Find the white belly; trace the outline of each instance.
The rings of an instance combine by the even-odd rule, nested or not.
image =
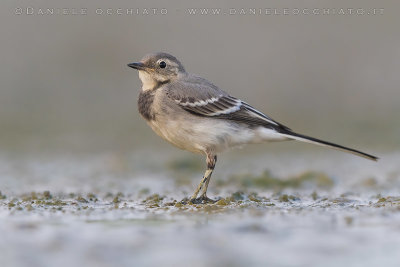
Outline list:
[[[160,136],[177,147],[196,153],[205,153],[208,149],[218,153],[230,148],[251,143],[258,143],[268,141],[280,141],[287,140],[287,138],[272,130],[261,127],[252,129],[227,122],[218,119],[202,118],[197,117],[196,122],[193,120],[158,120],[150,121],[149,124],[154,131]]]

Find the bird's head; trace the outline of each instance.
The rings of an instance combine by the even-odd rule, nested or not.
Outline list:
[[[182,64],[173,56],[169,54],[161,52],[156,53],[147,55],[139,62],[131,63],[127,65],[139,71],[139,77],[143,84],[143,90],[147,90],[152,89],[160,85],[171,81],[185,74],[186,74],[185,70]]]

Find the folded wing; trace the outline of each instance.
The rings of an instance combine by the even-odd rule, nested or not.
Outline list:
[[[204,84],[198,85],[192,84],[185,88],[184,94],[179,94],[172,92],[166,93],[170,98],[183,109],[195,115],[211,117],[218,119],[225,119],[248,125],[250,127],[257,127],[261,126],[279,131],[282,130],[290,130],[289,128],[275,121],[271,118],[249,105],[249,104],[229,95],[223,91],[211,86],[205,87]]]

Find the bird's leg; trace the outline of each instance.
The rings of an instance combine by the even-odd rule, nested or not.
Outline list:
[[[210,199],[208,198],[206,194],[211,177],[213,171],[215,167],[217,159],[217,156],[215,155],[208,156],[207,154],[207,164],[208,170],[212,170],[211,171],[205,184],[201,192],[200,198],[208,201],[212,199]]]
[[[208,169],[207,169],[201,181],[196,190],[190,199],[191,202],[195,202],[193,201],[197,200],[197,197],[200,191],[204,188],[208,181],[210,176],[211,176],[212,170]]]
[[[195,192],[192,196],[190,200],[190,202],[214,202],[213,200],[209,199],[206,195],[207,190],[208,186],[213,170],[214,170],[217,158],[214,154],[207,153],[207,169],[202,179]],[[197,197],[200,191],[202,193],[198,199]]]

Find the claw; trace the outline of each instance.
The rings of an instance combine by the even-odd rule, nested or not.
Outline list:
[[[209,199],[206,195],[202,195],[200,198],[203,203],[214,203],[217,201],[215,200],[214,200],[210,198]]]
[[[214,200],[210,198],[209,198],[205,195],[203,195],[198,198],[194,198],[190,199],[188,203],[197,204],[211,204],[216,202],[216,200]]]

